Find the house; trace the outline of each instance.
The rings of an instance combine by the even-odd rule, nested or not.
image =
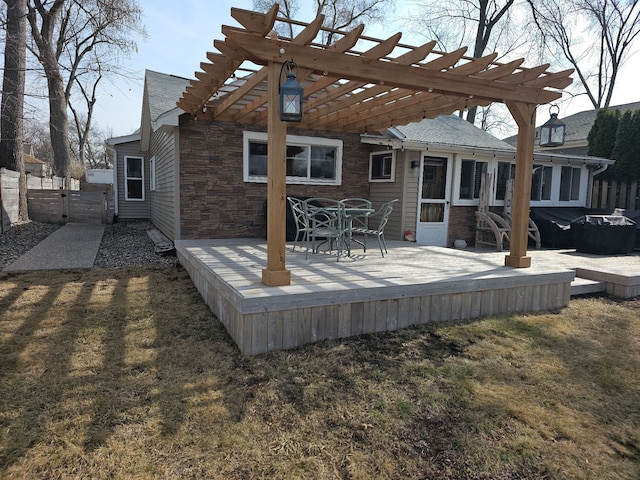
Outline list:
[[[489,205],[497,209],[503,208],[506,180],[514,177],[516,148],[454,115],[441,116],[365,134],[326,132],[289,129],[287,155],[291,159],[287,176],[287,196],[350,197],[369,197],[376,206],[392,199],[398,200],[385,234],[389,240],[402,240],[407,229],[413,231],[418,244],[451,247],[457,238],[473,246],[481,175],[486,171],[494,172]],[[188,83],[187,79],[148,70],[145,77],[140,131],[131,135],[109,139],[107,144],[114,151],[115,167],[116,214],[120,219],[149,218],[170,240],[215,238],[266,237],[267,162],[265,129],[250,124],[201,120],[185,113],[176,104]],[[558,153],[535,152],[531,206],[583,206],[588,205],[592,175],[612,162],[604,159]]]
[[[116,153],[116,182],[119,218],[149,218],[171,240],[213,238],[268,237],[268,258],[264,281],[268,285],[288,284],[288,274],[284,266],[286,196],[371,197],[376,205],[394,197],[399,199],[387,232],[390,239],[402,238],[406,230],[415,230],[420,244],[451,245],[456,238],[471,240],[479,172],[490,169],[496,172],[489,206],[500,209],[505,179],[514,177],[513,226],[506,266],[525,268],[532,264],[527,254],[527,225],[531,200],[540,204],[587,203],[589,174],[605,166],[609,160],[545,153],[533,155],[535,109],[560,98],[562,89],[571,83],[571,70],[549,73],[545,67],[523,68],[521,59],[506,63],[496,62],[496,53],[479,59],[465,56],[465,48],[450,53],[434,51],[435,41],[416,46],[400,45],[400,33],[383,40],[362,37],[363,25],[344,33],[330,46],[315,41],[323,29],[321,15],[309,24],[296,23],[294,38],[279,37],[274,30],[275,23],[290,21],[278,15],[277,3],[266,14],[232,8],[231,15],[242,27],[223,27],[224,40],[213,42],[219,53],[209,53],[192,80],[147,71],[139,134],[109,140]],[[465,145],[466,132],[442,144],[404,126],[444,121],[438,116],[497,101],[507,105],[524,140],[513,146]],[[305,113],[296,124],[280,120],[279,91],[285,69],[300,80],[299,109]]]
[[[24,156],[25,173],[29,174],[36,177],[48,177],[52,176],[51,168],[49,164],[37,158],[30,154],[25,153]]]

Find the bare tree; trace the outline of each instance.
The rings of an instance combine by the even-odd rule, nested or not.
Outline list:
[[[24,220],[28,219],[25,166],[24,165],[23,138],[24,123],[23,123],[26,53],[26,0],[4,0],[7,6],[6,29],[6,42],[5,46],[0,129],[0,166],[14,170],[19,171],[19,219]]]
[[[323,32],[323,44],[332,44],[335,34],[332,30],[346,29],[366,21],[378,22],[384,19],[394,4],[394,0],[308,0],[314,9],[316,15],[321,14],[325,15],[324,26],[331,30]],[[300,8],[300,0],[279,0],[280,14],[287,18],[293,18]],[[253,9],[265,12],[274,4],[273,0],[253,0]],[[294,35],[293,26],[289,24],[289,31],[278,33],[288,35],[291,39]]]
[[[512,0],[453,0],[446,2],[440,2],[433,0],[422,0],[417,5],[421,13],[405,20],[410,29],[423,35],[429,40],[436,40],[443,50],[452,50],[465,46],[473,45],[471,56],[477,58],[494,51],[500,51],[504,57],[520,50],[529,39],[525,29],[517,27],[521,17],[520,4]],[[466,119],[471,123],[475,123],[477,108],[473,107],[467,112]]]
[[[640,0],[547,0],[543,1],[527,0],[533,13],[535,23],[542,35],[542,44],[558,57],[567,62],[574,68],[584,91],[595,109],[609,106],[620,69],[628,59],[631,48],[640,31]]]
[[[91,102],[95,103],[95,89],[105,68],[95,59],[116,58],[117,54],[135,49],[135,41],[131,39],[133,33],[145,34],[139,23],[141,11],[135,0],[28,0],[28,18],[35,47],[32,51],[44,69],[48,90],[51,141],[54,153],[54,168],[58,175],[68,177],[71,160],[67,109],[70,105],[72,92],[82,84],[86,95],[81,93],[82,102],[86,102],[85,107],[92,112]],[[90,128],[90,116],[85,125]],[[86,84],[84,79],[91,79]]]

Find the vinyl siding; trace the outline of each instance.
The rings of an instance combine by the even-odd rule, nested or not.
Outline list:
[[[403,234],[406,230],[410,230],[415,234],[416,232],[418,211],[420,172],[420,167],[412,168],[410,167],[412,161],[420,162],[421,158],[421,152],[413,150],[405,150],[404,155],[405,158],[403,163],[405,167],[404,190],[404,206],[402,219],[404,223],[402,230]]]
[[[379,208],[382,204],[397,198],[399,200],[395,204],[385,231],[385,238],[388,240],[399,240],[403,239],[404,232],[408,227],[405,228],[406,224],[405,212],[407,208],[404,196],[403,188],[405,181],[405,173],[408,173],[405,158],[407,152],[396,150],[395,173],[394,182],[374,182],[370,183],[370,197],[375,209]],[[416,208],[414,204],[412,207],[414,212]],[[415,212],[413,223],[415,226]]]
[[[156,131],[152,134],[149,153],[150,157],[155,156],[156,172],[156,190],[148,193],[151,200],[150,216],[152,223],[172,241],[177,239],[176,224],[176,168],[177,162],[175,149],[176,145],[175,135],[177,130],[173,129],[168,131],[164,130]]]
[[[117,145],[116,149],[117,153],[117,171],[118,205],[118,218],[123,219],[148,219],[150,214],[149,189],[149,164],[147,156],[140,151],[140,141],[135,141]],[[142,157],[144,168],[144,201],[130,201],[126,199],[125,176],[125,168],[124,161],[125,157]]]

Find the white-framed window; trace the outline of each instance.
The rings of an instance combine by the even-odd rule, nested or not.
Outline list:
[[[144,160],[142,157],[124,156],[124,163],[125,189],[125,199],[128,201],[145,201],[144,176]]]
[[[388,151],[374,152],[370,154],[369,167],[369,182],[395,182],[395,153],[392,149]]]
[[[498,200],[504,201],[506,192],[507,181],[511,179],[512,181],[515,177],[515,164],[508,162],[498,162],[496,182],[496,193],[495,197],[497,201]]]
[[[152,156],[150,159],[149,163],[150,175],[150,191],[156,191],[156,157]]]
[[[288,184],[316,184],[341,185],[343,141],[336,139],[287,135],[286,158],[286,178]],[[267,159],[268,151],[267,133],[261,132],[249,132],[245,131],[243,135],[244,147],[244,182],[267,183]]]
[[[531,194],[530,201],[550,201],[553,184],[553,167],[549,165],[534,164],[533,166],[531,190]]]
[[[482,176],[482,174],[486,172],[488,167],[488,162],[468,159],[463,159],[461,162],[460,172],[459,193],[459,198],[469,200],[478,199],[480,195],[480,191]]]
[[[586,166],[573,165],[563,162],[554,161],[549,163],[539,162],[532,166],[532,176],[530,206],[582,206],[586,198],[588,187],[588,175]],[[454,205],[477,205],[482,169],[486,168],[488,172],[493,172],[494,179],[491,188],[490,206],[502,206],[505,198],[507,180],[515,178],[516,164],[509,160],[485,158],[481,157],[474,160],[458,157],[454,172],[456,180],[453,187]]]
[[[565,202],[576,201],[580,200],[581,187],[581,173],[582,169],[580,168],[569,166],[561,166],[561,172],[560,183],[559,202]]]

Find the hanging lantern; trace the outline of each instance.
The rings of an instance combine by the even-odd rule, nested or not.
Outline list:
[[[286,75],[287,79],[284,84],[279,85],[280,103],[280,120],[290,122],[300,122],[302,118],[304,91],[303,87],[297,82],[293,69],[298,69],[298,65],[292,60],[286,62],[282,65],[281,74],[286,68],[287,72]]]
[[[539,145],[542,147],[551,147],[562,146],[564,143],[566,124],[558,118],[559,108],[557,105],[553,104],[550,108],[550,119],[540,127]],[[551,111],[554,107],[558,110],[554,112]]]

